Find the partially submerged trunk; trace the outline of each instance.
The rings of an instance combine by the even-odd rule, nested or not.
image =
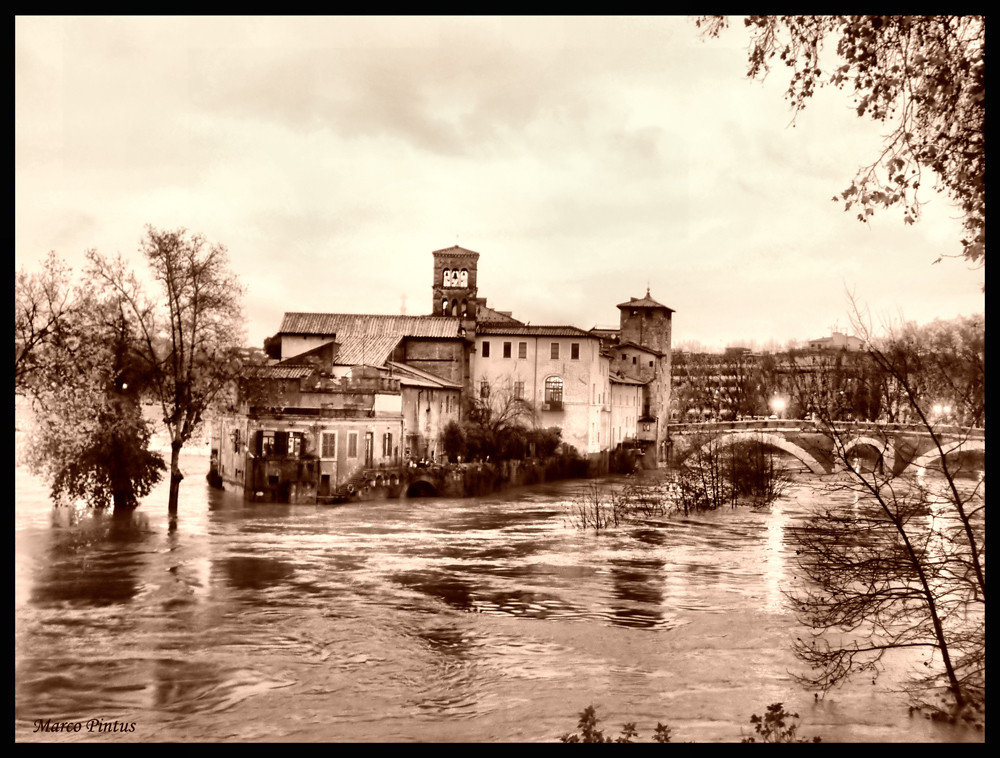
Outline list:
[[[180,483],[184,476],[179,467],[179,455],[183,443],[175,438],[171,443],[170,485],[169,488],[168,511],[169,515],[176,515],[178,508],[178,500]]]

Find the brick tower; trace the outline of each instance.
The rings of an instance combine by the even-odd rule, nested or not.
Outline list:
[[[432,291],[433,293],[432,314],[436,316],[451,316],[471,319],[475,319],[476,313],[477,283],[477,265],[480,254],[457,246],[433,252],[434,265]]]

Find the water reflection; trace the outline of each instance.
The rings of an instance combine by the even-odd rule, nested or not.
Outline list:
[[[621,558],[613,561],[610,572],[614,591],[614,597],[618,602],[613,602],[611,619],[618,625],[647,628],[662,624],[664,620],[662,609],[664,598],[662,587],[662,575],[666,562],[659,559],[637,558]]]
[[[30,601],[36,606],[57,605],[65,603],[77,606],[103,606],[131,601],[140,590],[142,572],[153,538],[146,515],[138,512],[123,517],[101,512],[83,512],[70,508],[56,508],[52,515],[53,528],[50,533],[46,559],[39,561]]]
[[[138,722],[132,740],[551,740],[573,728],[578,711],[592,701],[648,731],[657,719],[670,720],[683,738],[737,739],[751,711],[779,699],[802,712],[813,696],[796,689],[784,672],[795,665],[786,645],[795,620],[775,609],[775,593],[791,579],[792,536],[788,527],[814,501],[806,494],[769,513],[740,510],[668,519],[600,534],[569,528],[563,514],[579,482],[518,491],[505,498],[376,502],[332,508],[251,504],[189,477],[182,484],[181,510],[173,531],[156,492],[132,521],[118,524],[86,514],[55,513],[33,490],[19,488],[16,549],[15,734],[30,741],[33,718],[116,718]],[[835,740],[837,724],[874,722],[871,733],[909,740],[929,735],[908,723],[898,697],[873,714],[866,689],[840,691],[841,710],[823,738]],[[747,691],[774,698],[747,702]]]

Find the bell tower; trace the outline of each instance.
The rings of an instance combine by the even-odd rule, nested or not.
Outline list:
[[[433,294],[432,315],[476,319],[477,279],[477,265],[480,254],[457,246],[433,252],[434,262],[432,290]]]

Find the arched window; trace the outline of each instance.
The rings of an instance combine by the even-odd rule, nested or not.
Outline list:
[[[457,299],[453,300],[452,299],[451,314],[453,316],[458,316],[458,303]]]
[[[468,304],[467,300],[463,299],[461,309],[461,315],[465,318],[468,314]]]
[[[443,297],[441,305],[441,315],[446,316],[448,312],[448,299]]]
[[[457,286],[464,287],[468,287],[468,273],[467,269],[462,269],[459,275],[459,285]]]
[[[443,274],[443,287],[448,288],[452,287],[452,274],[450,269],[444,269]]]
[[[545,380],[545,388],[544,392],[545,402],[552,405],[561,405],[563,398],[563,380],[558,377],[550,377]]]

